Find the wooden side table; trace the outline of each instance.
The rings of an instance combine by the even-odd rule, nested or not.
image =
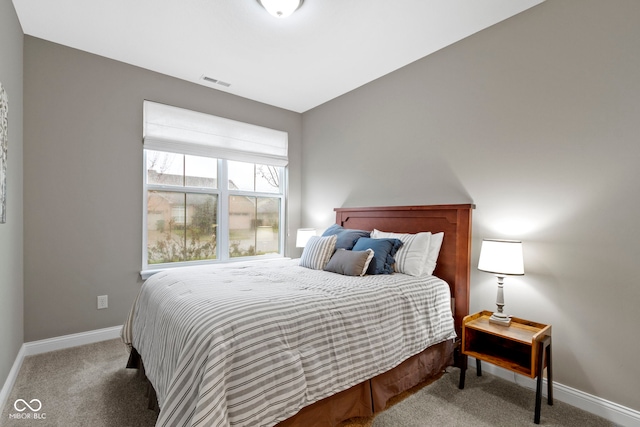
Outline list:
[[[537,378],[536,401],[534,420],[536,424],[540,423],[541,398],[543,370],[547,367],[547,401],[548,405],[553,405],[552,384],[551,325],[547,325],[513,317],[509,327],[491,324],[488,320],[492,313],[487,310],[464,317],[462,328],[462,358],[459,388],[464,389],[468,355],[476,358],[477,375],[481,377],[481,361],[485,361],[513,372],[533,378]]]

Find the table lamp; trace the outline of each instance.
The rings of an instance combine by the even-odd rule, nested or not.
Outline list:
[[[301,228],[297,230],[296,243],[296,247],[300,248],[304,248],[310,238],[311,237],[316,235],[316,230],[313,228]]]
[[[503,313],[504,301],[503,284],[505,275],[524,275],[522,242],[513,240],[483,239],[478,266],[479,270],[495,274],[498,280],[498,288],[496,305],[497,309],[490,318],[490,323],[503,326],[509,326],[511,322],[511,317]]]

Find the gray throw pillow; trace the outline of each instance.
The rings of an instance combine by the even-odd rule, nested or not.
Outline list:
[[[342,249],[338,249],[333,255],[324,269],[324,270],[344,275],[355,276],[363,276],[366,272],[370,262],[374,255],[374,251],[370,249],[363,251],[353,251]]]

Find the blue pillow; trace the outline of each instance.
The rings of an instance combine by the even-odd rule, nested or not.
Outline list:
[[[351,250],[358,239],[362,237],[370,237],[370,231],[361,230],[347,229],[337,224],[334,224],[328,228],[322,235],[324,237],[335,235],[337,236],[336,249],[342,249]]]
[[[371,248],[374,252],[374,256],[369,265],[367,270],[367,274],[389,274],[393,273],[393,265],[395,261],[394,257],[397,251],[403,244],[401,240],[392,238],[376,239],[373,238],[361,237],[356,243],[353,248],[354,251],[363,251]]]

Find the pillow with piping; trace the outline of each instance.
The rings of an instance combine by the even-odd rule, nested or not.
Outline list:
[[[374,255],[374,251],[371,248],[364,251],[357,251],[341,249],[337,249],[323,270],[345,275],[354,276],[364,276]]]

